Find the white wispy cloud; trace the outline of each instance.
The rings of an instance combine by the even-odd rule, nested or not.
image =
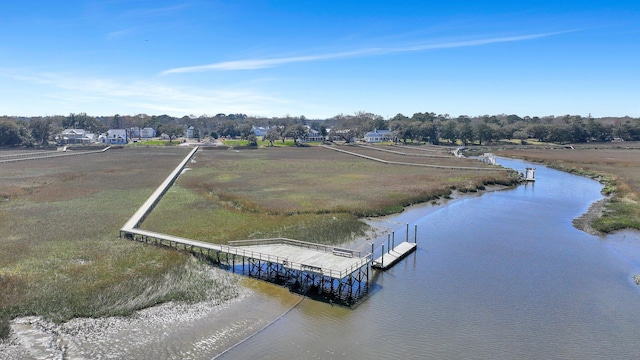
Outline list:
[[[112,40],[124,37],[132,33],[133,29],[134,28],[127,28],[129,29],[124,29],[110,32],[105,35],[108,40]]]
[[[119,113],[140,113],[201,114],[221,111],[246,113],[250,110],[256,113],[269,112],[276,103],[283,107],[289,102],[275,95],[244,87],[232,87],[211,89],[191,86],[177,86],[155,79],[123,79],[95,77],[67,72],[63,73],[37,73],[12,69],[0,69],[0,77],[20,84],[30,84],[41,100],[47,99],[48,112],[70,112],[87,111],[81,109],[110,109],[103,111]],[[4,107],[1,100],[0,107]]]
[[[192,6],[189,4],[180,4],[176,5],[163,7],[149,8],[145,8],[130,10],[126,15],[137,17],[164,17],[174,15],[176,12],[181,11]]]
[[[438,49],[468,47],[485,45],[499,43],[523,41],[536,39],[565,33],[570,31],[563,32],[543,33],[515,36],[497,37],[460,41],[424,44],[399,47],[383,47],[367,48],[351,51],[331,53],[292,57],[278,57],[262,59],[247,59],[214,63],[205,65],[182,67],[174,68],[163,71],[159,75],[213,71],[246,70],[269,68],[290,63],[296,63],[338,59],[345,58],[380,55],[395,53],[413,52]]]

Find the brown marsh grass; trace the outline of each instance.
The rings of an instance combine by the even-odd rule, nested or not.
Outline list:
[[[230,240],[284,236],[301,240],[335,244],[348,241],[366,231],[366,225],[358,221],[359,217],[384,215],[401,211],[403,207],[448,196],[452,190],[476,191],[488,184],[512,184],[516,181],[513,173],[492,170],[488,165],[486,171],[465,171],[384,164],[319,147],[302,148],[265,148],[258,150],[201,151],[196,154],[195,163],[190,164],[190,170],[181,176],[173,187],[143,224],[144,228],[217,243],[224,243]],[[453,166],[470,165],[465,161],[451,157],[447,159],[417,158],[419,162]],[[473,161],[473,166],[484,166],[481,162]]]
[[[0,265],[0,321],[6,330],[6,320],[20,315],[42,315],[59,322],[78,316],[98,316],[127,314],[137,309],[174,299],[197,300],[202,298],[202,293],[194,283],[208,284],[207,276],[188,261],[189,257],[183,254],[119,239],[118,230],[189,151],[188,149],[170,148],[126,148],[97,154],[0,164]]]
[[[594,178],[605,184],[604,193],[612,196],[606,204],[606,211],[603,216],[595,220],[592,225],[596,229],[603,232],[610,232],[625,228],[640,229],[640,143],[631,142],[623,143],[603,143],[574,145],[574,149],[554,148],[537,148],[531,147],[524,149],[513,148],[501,150],[496,153],[501,155],[526,159],[530,161],[539,162],[554,168],[569,172]]]

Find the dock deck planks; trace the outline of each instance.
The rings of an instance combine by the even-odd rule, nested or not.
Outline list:
[[[373,261],[372,267],[377,269],[386,270],[393,266],[417,248],[417,244],[415,243],[403,242],[397,246],[393,249]]]
[[[271,254],[285,259],[289,262],[295,264],[301,264],[323,269],[324,271],[329,270],[332,272],[345,272],[345,269],[350,269],[358,267],[362,262],[364,258],[354,257],[347,257],[335,255],[333,253],[284,244],[270,244],[268,245],[257,245],[243,246],[239,248],[264,254]]]

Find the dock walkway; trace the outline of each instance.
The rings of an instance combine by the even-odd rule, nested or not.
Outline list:
[[[24,153],[20,153],[5,155],[0,156],[0,163],[20,162],[22,161],[37,160],[48,159],[52,158],[73,156],[93,154],[103,153],[111,148],[109,147],[102,148],[98,150],[93,150],[81,151],[77,150],[71,151],[47,151]]]

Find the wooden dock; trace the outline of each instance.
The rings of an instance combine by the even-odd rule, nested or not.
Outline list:
[[[410,243],[405,241],[401,243],[397,246],[388,252],[373,261],[372,266],[374,268],[382,270],[386,270],[394,265],[411,253],[417,248],[417,243]]]
[[[166,246],[205,257],[214,262],[224,266],[233,272],[275,283],[288,287],[291,291],[337,304],[352,305],[358,302],[369,292],[369,270],[372,258],[370,253],[364,255],[354,250],[350,250],[351,256],[344,256],[345,249],[283,238],[263,239],[235,241],[232,245],[215,244],[134,228],[121,231],[121,236],[149,244]]]

